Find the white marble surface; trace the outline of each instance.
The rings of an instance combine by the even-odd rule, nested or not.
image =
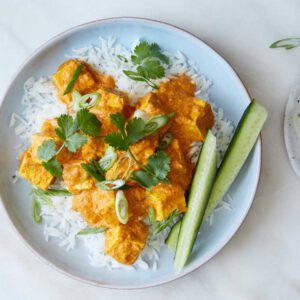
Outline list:
[[[252,96],[258,99],[268,108],[270,115],[263,132],[263,160],[262,177],[256,198],[249,214],[241,228],[229,244],[212,260],[195,272],[178,281],[156,288],[134,291],[115,291],[89,286],[75,281],[58,273],[42,263],[26,248],[13,231],[2,208],[0,210],[0,299],[121,299],[211,299],[300,299],[300,185],[289,164],[284,146],[282,123],[285,104],[290,87],[299,72],[300,62],[300,48],[288,51],[279,49],[274,51],[268,48],[271,42],[283,37],[300,36],[300,2],[296,0],[242,0],[238,1],[156,0],[112,0],[108,1],[98,0],[83,1],[79,0],[39,0],[0,0],[0,95],[2,96],[18,66],[29,54],[41,44],[58,33],[72,26],[91,20],[116,16],[135,16],[153,18],[172,23],[194,33],[212,46],[232,64],[244,82]]]

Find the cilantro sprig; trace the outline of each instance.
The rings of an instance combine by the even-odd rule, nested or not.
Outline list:
[[[119,132],[114,132],[109,134],[105,136],[105,141],[111,146],[121,151],[128,151],[130,146],[136,143],[145,137],[154,133],[159,129],[166,125],[170,119],[174,117],[174,112],[166,115],[158,115],[153,117],[146,121],[141,118],[134,118],[126,123],[125,118],[119,113],[110,115],[111,122],[118,128]]]
[[[159,151],[150,156],[146,166],[145,166],[139,162],[130,148],[130,146],[136,143],[145,137],[155,132],[160,128],[166,125],[169,120],[175,115],[173,114],[155,116],[146,121],[140,118],[135,118],[126,122],[125,118],[119,113],[117,113],[110,116],[112,123],[118,128],[118,132],[111,133],[105,136],[105,141],[111,146],[120,151],[128,151],[131,156],[141,169],[132,174],[131,179],[135,181],[140,185],[148,189],[149,189],[161,182],[167,183],[168,182],[167,176],[170,170],[170,158],[165,151]]]
[[[162,64],[169,64],[169,59],[166,55],[162,54],[160,47],[155,43],[149,44],[144,41],[135,47],[134,51],[134,55],[131,56],[131,60],[136,67],[136,71],[123,70],[124,74],[133,80],[138,81],[146,82],[150,86],[155,89],[159,87],[151,80],[161,78],[165,76],[165,69]]]
[[[170,158],[165,151],[158,151],[149,157],[146,167],[143,168],[143,170],[138,170],[132,174],[131,179],[135,181],[140,185],[147,189],[151,189],[154,186],[161,182],[165,183],[169,183],[167,176],[170,170]]]
[[[37,154],[38,157],[42,162],[43,167],[51,174],[56,177],[62,177],[62,167],[58,160],[55,158],[59,153],[62,149],[66,147],[70,152],[74,153],[80,148],[87,143],[88,139],[86,135],[92,136],[96,136],[100,133],[101,129],[101,124],[95,115],[89,112],[88,109],[85,108],[78,111],[76,115],[75,119],[69,115],[64,114],[59,117],[57,121],[58,126],[55,130],[57,135],[63,142],[62,146],[56,151],[57,145],[53,139],[49,139],[45,141],[38,147]]]

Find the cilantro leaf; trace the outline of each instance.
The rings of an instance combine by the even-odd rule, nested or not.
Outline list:
[[[163,62],[167,64],[169,63],[169,58],[161,53],[161,49],[157,43],[152,43],[151,45],[144,41],[135,47],[134,52],[135,55],[132,55],[131,58],[132,62],[137,65],[137,64],[141,64],[144,59],[148,58],[157,58]]]
[[[126,151],[128,148],[127,140],[123,138],[121,134],[117,132],[112,132],[114,133],[107,134],[104,139],[105,139],[105,142],[109,144],[111,146],[117,149],[118,150],[122,151]]]
[[[165,76],[165,72],[164,67],[162,67],[158,60],[148,60],[141,65],[137,67],[137,72],[143,77],[147,79],[156,79],[161,78]]]
[[[150,169],[158,179],[162,180],[166,179],[167,176],[170,170],[170,158],[165,151],[159,151],[149,157],[146,168]]]
[[[59,138],[63,140],[63,141],[73,134],[76,130],[77,129],[73,119],[71,116],[65,114],[63,115],[62,115],[58,118],[57,123],[59,127],[55,129],[57,134],[59,137]]]
[[[170,158],[165,151],[158,151],[158,152],[150,156],[148,160],[147,164],[144,170],[139,170],[133,173],[131,179],[135,181],[145,188],[150,189],[156,185],[160,182],[167,183],[169,182],[167,176],[170,170]]]
[[[123,137],[125,136],[125,132],[124,127],[125,129],[125,124],[126,120],[125,119],[122,115],[121,113],[117,113],[110,115],[111,122],[119,129]]]
[[[79,110],[76,115],[76,118],[78,126],[79,129],[86,134],[92,136],[94,136],[100,133],[101,128],[101,124],[100,122],[94,114],[90,113],[88,109],[86,108]]]
[[[158,184],[159,180],[154,176],[145,171],[141,170],[137,170],[139,171],[134,172],[130,179],[136,181],[138,184],[147,189],[151,189],[153,187]]]
[[[79,133],[74,133],[74,134],[68,137],[64,142],[65,146],[67,147],[69,151],[74,153],[75,152],[82,146],[87,143],[88,140],[87,137]]]
[[[89,175],[98,181],[102,181],[105,180],[104,172],[103,171],[99,165],[97,161],[93,161],[89,164],[82,163],[81,166]]]
[[[46,162],[47,161],[43,161],[42,163],[43,167],[52,175],[55,177],[61,177],[62,175],[62,168],[60,163],[54,158],[53,158]]]
[[[144,136],[145,138],[145,131],[144,133],[145,127],[146,125],[144,120],[140,118],[135,118],[133,119],[128,121],[128,123],[126,127],[127,137],[127,141],[129,145],[131,145],[137,142],[143,138]]]
[[[47,161],[54,157],[56,154],[56,144],[54,140],[52,139],[50,139],[45,141],[38,147],[37,152],[38,159],[43,161]]]

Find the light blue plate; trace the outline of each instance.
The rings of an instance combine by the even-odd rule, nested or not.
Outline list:
[[[172,52],[179,50],[197,63],[202,73],[213,80],[210,97],[218,106],[222,107],[227,117],[237,123],[250,100],[247,92],[242,83],[228,63],[213,50],[197,38],[182,30],[167,24],[142,19],[128,18],[117,18],[97,21],[73,28],[57,36],[39,48],[21,67],[6,94],[0,112],[0,188],[2,201],[10,219],[22,238],[39,257],[48,264],[73,277],[92,284],[113,288],[142,288],[162,284],[180,277],[196,269],[215,255],[232,237],[243,221],[250,207],[254,197],[259,179],[261,163],[261,144],[259,140],[230,191],[233,200],[231,212],[222,211],[216,215],[213,226],[204,226],[201,239],[195,246],[190,262],[180,275],[176,275],[173,268],[172,256],[165,248],[162,254],[159,265],[158,271],[128,271],[97,269],[89,265],[87,256],[81,248],[67,253],[54,242],[45,243],[42,226],[38,226],[33,223],[31,215],[31,200],[29,194],[29,185],[24,181],[16,186],[12,184],[11,177],[16,169],[17,165],[15,154],[12,150],[19,142],[16,136],[7,129],[12,111],[20,112],[22,109],[20,104],[23,92],[23,85],[29,76],[39,77],[43,75],[52,75],[56,70],[58,65],[65,60],[64,54],[71,52],[71,48],[79,48],[86,45],[98,43],[99,36],[106,38],[110,36],[117,37],[119,41],[129,47],[139,38],[158,43],[165,50]]]

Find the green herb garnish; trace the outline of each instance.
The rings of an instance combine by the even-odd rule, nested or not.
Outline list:
[[[175,115],[172,113],[165,115],[161,115],[155,116],[146,121],[141,118],[135,118],[129,121],[125,127],[126,121],[120,113],[117,113],[110,116],[112,122],[119,130],[119,132],[114,132],[109,134],[105,136],[105,140],[108,144],[117,149],[121,151],[127,151],[130,145],[134,144],[145,137],[154,133],[159,129],[166,125],[169,120]]]
[[[76,123],[72,117],[68,115],[61,115],[58,119],[57,123],[59,127],[55,129],[56,132],[59,138],[64,142],[64,146],[71,152],[75,152],[82,146],[86,143],[87,143],[87,137],[79,133],[77,133],[78,128]]]
[[[156,221],[155,218],[155,211],[152,205],[150,205],[149,208],[149,212],[148,217],[150,225],[154,225]]]
[[[36,197],[33,197],[32,208],[32,215],[35,223],[40,224],[42,221],[41,213],[41,209],[40,204]]]
[[[134,144],[146,136],[152,134],[162,127],[166,125],[169,120],[175,115],[171,113],[165,116],[161,115],[155,116],[146,121],[140,118],[135,118],[128,121],[126,126],[126,121],[120,113],[115,114],[111,115],[111,121],[119,130],[119,132],[114,132],[105,136],[105,141],[111,146],[121,151],[128,151],[131,156],[141,169],[132,174],[131,179],[135,181],[145,188],[150,189],[160,182],[168,182],[167,176],[170,169],[170,158],[164,151],[160,151],[154,154],[150,157],[146,166],[144,166],[139,162],[131,151],[130,146]]]
[[[80,64],[75,70],[66,88],[64,92],[64,95],[68,94],[72,89],[75,83],[81,72],[84,65],[82,64]]]
[[[78,232],[77,235],[82,235],[97,234],[101,233],[107,230],[105,229],[107,228],[94,228],[88,227],[86,228],[85,228]]]
[[[160,139],[159,141],[158,150],[166,150],[172,142],[174,139],[174,135],[170,132],[166,132]]]
[[[151,80],[165,77],[165,69],[161,63],[168,64],[170,59],[162,53],[160,48],[157,43],[149,44],[146,42],[142,42],[134,48],[134,55],[131,56],[131,60],[136,67],[136,71],[124,70],[123,73],[133,80],[138,81],[146,82],[150,86],[155,89],[159,87]]]
[[[110,180],[106,180],[100,181],[96,183],[97,187],[98,187],[102,190],[108,191],[109,190],[115,190],[119,189],[123,186],[125,185],[125,181],[122,179],[118,179],[113,181]]]
[[[169,183],[167,176],[170,170],[170,158],[165,151],[158,151],[149,157],[146,167],[143,168],[143,170],[138,170],[132,174],[131,179],[135,181],[147,189],[151,189],[154,186],[161,182],[165,183]]]
[[[178,215],[179,211],[178,209],[175,209],[169,216],[162,221],[161,222],[157,221],[153,224],[153,234],[156,235],[163,231],[165,229],[169,226],[170,226],[175,217]]]
[[[45,195],[50,196],[70,196],[73,194],[68,191],[69,190],[63,189],[49,189],[45,191],[42,190]]]
[[[101,94],[97,92],[93,93],[86,94],[82,96],[76,89],[72,94],[73,107],[75,111],[77,111],[84,108],[88,108],[89,109],[97,105],[99,102],[101,98]]]
[[[46,204],[53,207],[53,203],[50,197],[53,196],[70,196],[72,195],[68,190],[64,189],[53,189],[43,190],[37,187],[33,187],[31,191],[31,195],[32,193],[33,197],[36,197],[41,200]]]
[[[115,162],[117,158],[117,156],[116,152],[115,152],[113,147],[109,146],[106,150],[106,151],[104,155],[99,161],[99,165],[103,171],[107,171],[108,170],[112,167]]]
[[[95,136],[99,134],[101,130],[101,124],[100,122],[94,114],[90,113],[88,109],[86,108],[85,108],[78,111],[76,117],[78,128],[84,133],[90,136]]]
[[[44,141],[40,147],[38,148],[37,153],[38,158],[43,161],[48,161],[56,155],[56,144],[54,140],[53,139],[49,139],[49,140]]]
[[[89,175],[98,181],[104,181],[105,179],[104,172],[99,164],[99,162],[97,161],[92,161],[92,162],[88,164],[82,163],[81,166]]]
[[[121,55],[117,55],[117,57],[121,60],[122,60],[127,63],[128,61],[128,60],[125,56]]]
[[[282,39],[275,42],[270,45],[270,48],[279,48],[281,47],[286,49],[287,50],[294,48],[300,45],[300,38],[285,38],[287,39]]]
[[[89,112],[88,109],[85,108],[78,111],[74,120],[71,116],[65,114],[60,116],[57,121],[58,126],[55,130],[58,137],[63,141],[63,145],[56,151],[56,144],[54,140],[50,139],[45,141],[38,147],[37,154],[39,159],[42,160],[42,164],[45,169],[55,177],[62,177],[62,168],[60,164],[55,157],[65,146],[70,152],[74,153],[80,148],[87,143],[88,139],[84,134],[95,136],[100,133],[101,128],[101,124],[95,115]]]
[[[53,158],[48,161],[44,161],[43,160],[42,165],[52,176],[57,177],[61,177],[62,175],[62,167],[60,163],[54,158]]]

